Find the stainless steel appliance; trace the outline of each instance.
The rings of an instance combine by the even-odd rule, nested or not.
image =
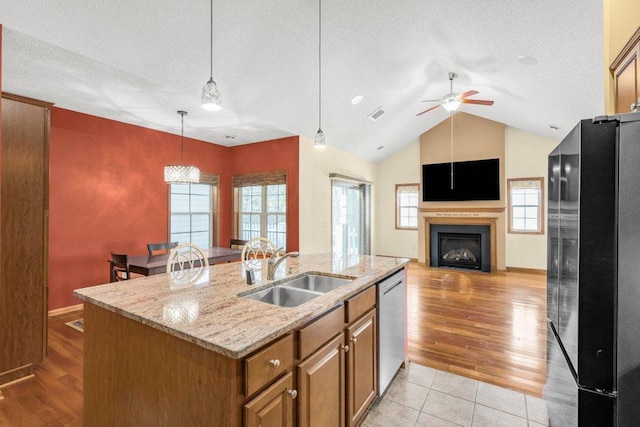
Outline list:
[[[380,397],[386,390],[398,369],[404,361],[406,354],[405,350],[406,334],[406,291],[405,268],[383,279],[378,285],[378,346],[378,393]]]
[[[640,112],[581,121],[549,156],[548,185],[547,380],[543,393],[552,427],[591,426],[623,426],[640,425],[640,242]]]

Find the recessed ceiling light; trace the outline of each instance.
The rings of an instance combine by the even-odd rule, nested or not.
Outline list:
[[[363,99],[363,95],[357,95],[352,98],[351,103],[353,105],[358,105]]]
[[[236,135],[228,134],[226,135],[225,136],[226,139],[234,140],[236,137]]]
[[[377,149],[379,151],[383,149],[385,147],[381,145],[382,146],[378,146]]]
[[[536,58],[529,56],[525,55],[521,55],[516,58],[518,62],[524,65],[534,65],[538,62]]]
[[[555,125],[551,125],[553,124],[549,125],[549,127],[552,131],[556,131],[559,130],[559,127]]]

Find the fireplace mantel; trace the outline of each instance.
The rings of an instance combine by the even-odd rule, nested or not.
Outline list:
[[[425,257],[426,255],[425,263],[428,267],[431,263],[431,240],[429,237],[431,233],[431,224],[444,225],[488,225],[490,228],[490,243],[491,249],[490,253],[491,265],[491,272],[497,272],[497,250],[496,224],[498,220],[498,217],[439,217],[427,216],[424,217],[425,225]]]

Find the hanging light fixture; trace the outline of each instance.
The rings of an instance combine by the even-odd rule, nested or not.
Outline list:
[[[198,183],[200,179],[200,172],[198,168],[194,166],[188,166],[183,164],[184,140],[184,117],[188,113],[184,111],[179,111],[177,112],[181,117],[181,157],[180,164],[174,165],[167,165],[164,169],[164,179],[167,184],[181,184]]]
[[[324,148],[326,145],[326,141],[324,133],[321,128],[321,120],[322,98],[322,89],[321,66],[321,43],[322,35],[321,37],[322,29],[322,11],[321,4],[322,0],[319,0],[319,15],[318,13],[319,22],[318,26],[319,32],[318,54],[319,60],[318,59],[319,77],[319,95],[318,99],[319,101],[318,105],[319,127],[314,139],[314,146],[318,148]]]
[[[216,83],[213,79],[213,0],[211,0],[210,40],[210,78],[204,86],[202,90],[202,107],[208,110],[216,111],[221,109],[221,96]]]

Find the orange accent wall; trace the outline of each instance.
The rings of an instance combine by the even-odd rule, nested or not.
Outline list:
[[[299,247],[299,136],[294,136],[252,144],[236,146],[231,148],[230,166],[231,176],[257,172],[278,171],[284,170],[287,174],[287,251],[298,251]]]
[[[156,241],[166,241],[168,237],[168,188],[163,179],[163,166],[180,160],[180,136],[127,124],[54,107],[51,112],[50,156],[49,293],[49,310],[80,303],[72,294],[74,289],[105,283],[109,280],[108,261],[111,251],[134,255],[146,253],[146,243]],[[219,174],[219,214],[218,245],[227,247],[232,231],[232,200],[231,177],[236,174],[277,170],[288,170],[288,250],[298,249],[298,136],[277,140],[229,148],[201,141],[185,138],[184,161],[199,167],[202,171]]]

